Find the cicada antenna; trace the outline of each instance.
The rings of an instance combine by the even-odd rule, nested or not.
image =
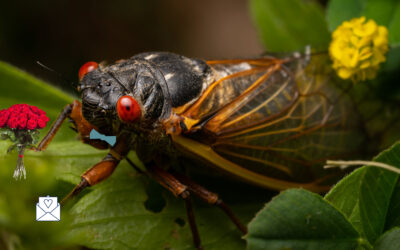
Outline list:
[[[42,67],[46,69],[46,70],[50,70],[49,71],[57,74],[60,75],[60,74],[53,69],[45,65],[39,61],[36,61],[37,64]]]
[[[74,81],[71,81],[64,76],[60,73],[53,69],[45,65],[39,61],[36,61],[37,64],[43,68],[53,73],[54,74],[65,83],[69,85],[73,85],[71,86],[76,87],[76,83],[75,85]]]

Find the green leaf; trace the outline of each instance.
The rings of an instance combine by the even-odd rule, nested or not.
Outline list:
[[[35,145],[39,142],[40,132],[39,130],[35,129],[36,130],[30,131],[27,132],[31,135],[32,139],[32,144]]]
[[[389,31],[389,44],[393,46],[400,46],[400,2],[397,2],[397,5],[393,6],[394,8],[391,21],[390,22],[388,27]]]
[[[304,50],[305,46],[310,45],[315,49],[322,50],[326,49],[330,40],[330,36],[322,7],[315,1],[293,0],[250,0],[250,7],[251,13],[262,40],[265,46],[268,51],[277,52]]]
[[[248,249],[252,250],[257,249],[354,249],[360,245],[359,239],[359,235],[347,219],[331,205],[318,195],[302,189],[290,189],[277,196],[263,208],[251,222],[249,225],[249,233],[246,238],[248,243]]]
[[[391,47],[387,54],[387,58],[385,63],[382,66],[382,68],[386,71],[395,71],[399,69],[400,63],[400,45],[399,45]]]
[[[362,12],[363,6],[365,1],[363,0],[354,0],[350,1],[346,0],[330,0],[328,4],[326,12],[329,28],[331,32],[335,30],[343,21],[349,20],[355,17],[360,17]]]
[[[0,128],[0,139],[5,140],[6,140],[10,139],[9,130],[4,128]]]
[[[400,249],[400,228],[398,227],[396,227],[391,230],[384,233],[377,241],[374,246],[374,249],[377,250],[396,250]]]
[[[376,240],[383,231],[391,197],[399,176],[395,173],[373,167],[363,167],[354,171],[349,175],[341,180],[324,198],[329,201],[339,210],[343,213],[354,226],[362,236],[367,238],[372,244]],[[400,141],[377,156],[373,160],[396,166],[400,166]]]
[[[364,6],[362,14],[366,16],[369,20],[369,18],[375,20],[376,23],[380,25],[385,25],[386,27],[390,26],[393,20],[395,9],[396,11],[396,6],[398,2],[397,0],[364,0]]]
[[[386,220],[385,230],[388,230],[394,227],[400,227],[400,183],[397,183],[397,185],[392,195],[389,208],[388,207],[388,212]]]
[[[400,44],[400,3],[396,0],[355,0],[351,1],[345,0],[331,0],[328,5],[327,10],[327,18],[330,31],[334,31],[343,21],[347,21],[359,17],[364,16],[368,19],[374,19],[379,25],[383,25],[387,27],[389,31],[389,43],[392,47]]]
[[[91,248],[100,249],[162,249],[166,248],[177,249],[194,249],[191,233],[187,219],[183,201],[175,197],[166,191],[148,193],[147,190],[154,185],[159,186],[141,175],[137,175],[130,166],[120,166],[110,179],[93,188],[93,191],[81,198],[71,209],[72,223],[72,229],[69,234],[73,237],[80,237],[79,243]],[[195,203],[195,215],[203,245],[205,249],[244,249],[245,245],[238,230],[222,212],[214,207]],[[238,203],[231,206],[241,219],[245,221],[249,220],[255,212],[260,207],[259,203],[252,203],[242,204]],[[145,206],[148,199],[165,200],[165,205],[160,212],[153,212]]]

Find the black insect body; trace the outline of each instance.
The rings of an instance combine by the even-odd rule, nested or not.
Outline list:
[[[105,158],[82,175],[82,180],[67,198],[77,194],[86,187],[94,185],[110,176],[118,164],[130,150],[135,150],[147,169],[146,173],[172,192],[185,200],[191,228],[196,246],[201,247],[200,240],[191,207],[190,194],[198,196],[209,203],[221,207],[244,234],[246,229],[216,194],[208,191],[185,176],[169,171],[159,164],[167,157],[175,158],[181,154],[193,155],[207,163],[255,185],[280,190],[293,187],[303,187],[316,192],[323,192],[329,189],[331,183],[339,177],[341,173],[323,170],[321,166],[325,159],[338,157],[357,150],[364,138],[360,131],[357,115],[349,98],[339,84],[331,80],[326,56],[291,56],[283,59],[272,57],[244,60],[203,61],[165,52],[141,53],[129,59],[105,66],[92,62],[83,65],[79,72],[80,80],[79,89],[82,95],[82,105],[78,100],[67,106],[36,150],[45,149],[66,117],[72,119],[83,141],[97,148],[111,150]],[[104,134],[117,137],[116,145],[112,147],[100,140],[90,140],[89,133],[93,128]]]

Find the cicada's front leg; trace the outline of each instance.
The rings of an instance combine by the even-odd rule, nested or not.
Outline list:
[[[74,129],[78,132],[80,139],[85,143],[99,149],[106,149],[109,147],[107,143],[103,141],[90,139],[90,133],[92,129],[96,129],[96,127],[89,123],[82,115],[81,103],[76,100],[71,104],[68,103],[57,118],[48,132],[36,148],[32,149],[36,151],[42,151],[46,149],[55,136],[65,119],[68,118],[72,121],[75,127]],[[70,198],[80,193],[84,189],[89,186],[92,186],[109,177],[113,172],[124,155],[129,151],[123,141],[119,141],[110,151],[110,152],[104,159],[82,174],[80,183],[63,199],[62,204]]]
[[[103,160],[96,164],[81,175],[81,182],[77,185],[75,187],[61,202],[62,205],[68,200],[73,197],[77,195],[88,186],[92,186],[108,178],[113,172],[117,166],[120,160],[116,159],[112,154],[108,154]]]
[[[61,203],[64,203],[71,198],[77,195],[84,189],[89,186],[93,186],[102,181],[108,178],[113,172],[119,163],[126,155],[129,151],[129,147],[124,139],[120,139],[110,150],[106,157],[98,163],[96,164],[81,175],[81,182],[63,199]],[[122,138],[127,138],[130,136],[126,136]]]
[[[108,144],[106,142],[98,140],[90,140],[90,134],[91,130],[96,128],[85,119],[82,114],[81,103],[76,100],[71,104],[66,105],[60,114],[55,121],[50,129],[46,135],[42,140],[37,147],[32,149],[36,151],[41,151],[45,150],[50,143],[51,142],[61,126],[64,120],[67,118],[71,119],[71,120],[75,126],[74,130],[75,129],[78,133],[80,138],[83,142],[92,146],[99,149],[104,149],[108,148]]]
[[[64,108],[60,114],[57,118],[48,132],[42,140],[37,147],[33,147],[32,150],[39,151],[45,150],[56,134],[61,126],[63,122],[71,113],[73,108],[73,104],[69,104],[64,107]]]

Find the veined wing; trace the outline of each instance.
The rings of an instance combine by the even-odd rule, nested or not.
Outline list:
[[[241,89],[236,96],[218,108],[214,107],[211,112],[193,112],[192,118],[200,119],[207,116],[207,121],[202,123],[201,130],[187,137],[191,137],[209,147],[209,162],[212,156],[220,157],[233,164],[230,168],[222,165],[217,165],[227,171],[246,179],[253,180],[258,176],[257,184],[272,181],[264,179],[267,177],[277,181],[282,181],[287,184],[278,185],[267,183],[261,185],[278,189],[294,186],[302,186],[312,189],[322,189],[323,184],[337,174],[322,169],[323,162],[327,159],[342,157],[356,152],[363,139],[363,135],[359,131],[357,113],[353,110],[353,106],[346,94],[346,90],[332,80],[328,65],[324,56],[314,56],[305,68],[302,59],[290,63],[286,66],[280,62],[273,64],[254,74],[245,76],[248,80],[240,79],[237,84],[252,82]],[[200,133],[211,135],[211,139],[197,135]],[[207,110],[199,104],[197,108],[191,110]],[[250,171],[254,177],[248,178]],[[206,97],[212,96],[211,90]],[[235,82],[234,76],[230,81]]]

